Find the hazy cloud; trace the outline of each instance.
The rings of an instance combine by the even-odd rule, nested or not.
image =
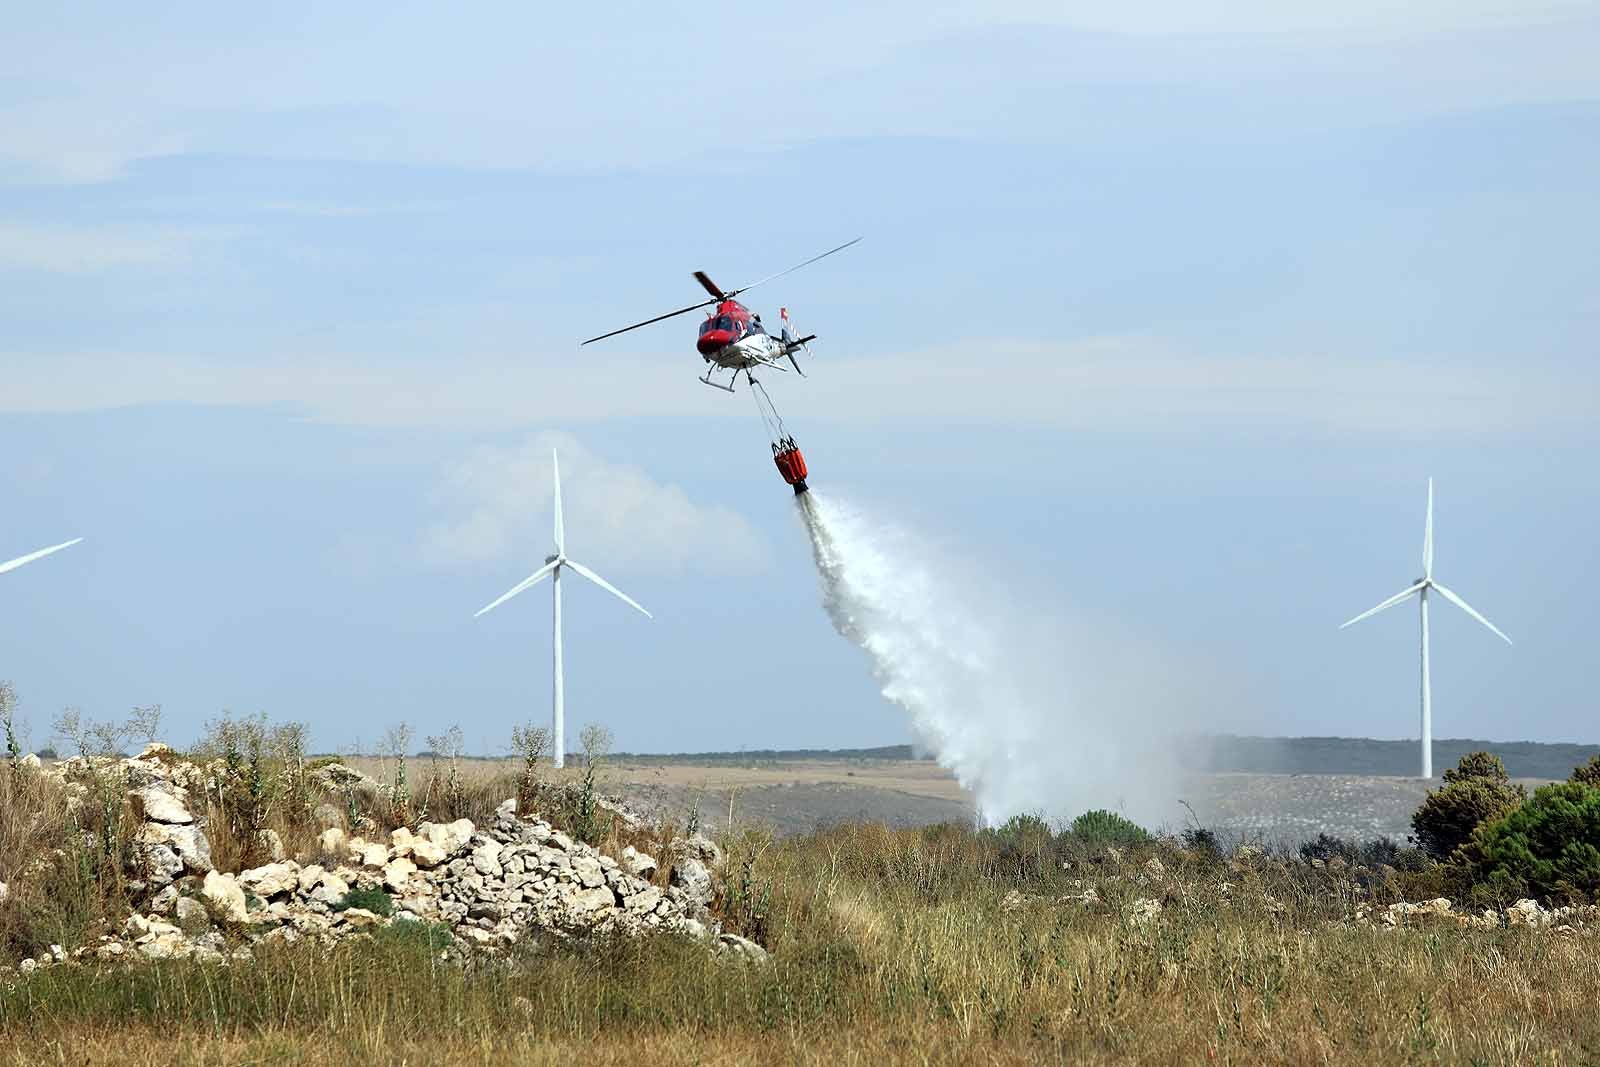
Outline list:
[[[179,229],[35,225],[0,222],[0,269],[15,269],[74,274],[119,268],[162,266],[186,262],[196,234]]]
[[[436,491],[439,510],[447,515],[423,534],[422,551],[429,561],[439,565],[501,561],[525,563],[531,572],[552,546],[552,448],[559,449],[568,554],[603,573],[628,570],[696,570],[719,573],[758,571],[770,562],[770,547],[742,516],[725,507],[697,504],[678,486],[656,483],[640,468],[608,461],[568,434],[541,431],[515,447],[481,447],[447,473]]]

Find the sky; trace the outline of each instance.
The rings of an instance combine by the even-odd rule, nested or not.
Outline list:
[[[723,15],[669,2],[589,11],[353,4],[301,12],[170,4],[147,12],[65,5],[10,19],[0,125],[0,560],[80,535],[85,543],[0,578],[0,676],[14,682],[37,744],[64,706],[104,719],[156,702],[180,743],[224,711],[308,721],[321,748],[367,747],[402,720],[424,737],[458,722],[474,751],[503,751],[512,723],[549,715],[549,599],[540,589],[478,620],[472,613],[540,565],[550,548],[549,450],[561,449],[569,552],[652,609],[649,621],[595,589],[566,583],[568,729],[599,721],[630,751],[877,745],[909,740],[908,724],[823,614],[807,542],[749,399],[703,388],[691,316],[580,349],[579,339],[698,300],[692,269],[735,287],[859,235],[862,244],[750,294],[769,318],[782,303],[816,341],[803,378],[769,374],[771,392],[810,461],[813,484],[967,562],[950,573],[1051,641],[1094,649],[1060,699],[1096,702],[1111,717],[1153,700],[1176,727],[1262,734],[1416,736],[1416,616],[1409,608],[1335,629],[1418,576],[1426,478],[1436,479],[1437,575],[1515,639],[1511,648],[1447,606],[1433,612],[1435,735],[1594,742],[1590,677],[1599,490],[1600,324],[1600,5],[1592,3],[889,3],[776,5]]]

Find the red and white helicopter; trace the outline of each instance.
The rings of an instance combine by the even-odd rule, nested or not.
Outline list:
[[[759,316],[735,299],[740,293],[785,275],[858,243],[859,237],[783,271],[737,289],[723,291],[701,270],[692,274],[713,299],[645,320],[583,341],[585,345],[702,308],[712,308],[698,330],[697,349],[708,365],[702,383],[731,392],[739,375],[759,366],[788,371],[779,361],[787,359],[797,373],[802,373],[794,357],[816,334],[796,338],[785,308],[780,308],[780,334],[776,337],[768,334]],[[721,370],[732,371],[727,385],[714,381],[712,375]]]

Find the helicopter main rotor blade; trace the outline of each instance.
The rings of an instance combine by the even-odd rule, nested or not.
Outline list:
[[[786,275],[828,256],[852,246],[860,241],[863,237],[858,237],[852,240],[809,259],[785,270],[761,279],[757,281],[728,293],[727,297],[731,298],[757,286]]]
[[[676,316],[717,304],[719,300],[710,300],[681,309],[660,315],[629,326],[596,336],[581,342],[580,346],[611,337]]]
[[[693,271],[693,275],[696,279],[708,293],[719,301],[727,299],[726,295],[708,276],[705,271]]]

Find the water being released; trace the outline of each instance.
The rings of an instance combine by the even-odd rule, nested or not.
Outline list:
[[[1012,603],[995,604],[990,585],[939,559],[937,553],[905,531],[872,519],[847,503],[811,492],[795,498],[813,549],[825,608],[837,632],[867,652],[885,698],[907,711],[916,738],[976,796],[983,819],[993,824],[1020,812],[1067,820],[1090,808],[1111,808],[1152,825],[1174,820],[1179,796],[1170,733],[1158,728],[1159,702],[1123,693],[1121,700],[1087,694],[1103,686],[1075,684],[1073,670],[1086,670],[1101,654],[1066,625],[1019,612]]]

